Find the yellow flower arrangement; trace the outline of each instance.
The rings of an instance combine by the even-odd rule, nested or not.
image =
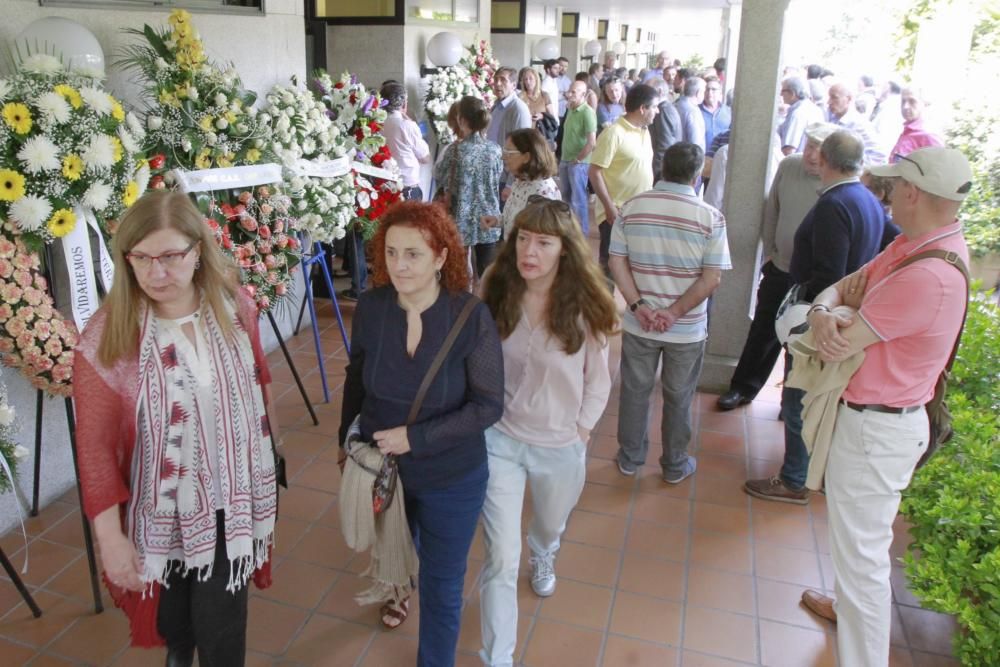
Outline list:
[[[261,157],[261,151],[256,148],[252,148],[247,151],[246,156],[247,162],[251,163],[255,163],[259,161]]]
[[[130,207],[135,202],[138,197],[138,184],[134,181],[129,181],[123,193],[123,202],[126,207]]]
[[[16,171],[3,168],[0,172],[0,201],[12,202],[24,196],[25,192],[25,180],[24,176]]]
[[[59,84],[54,87],[54,91],[64,98],[75,109],[79,109],[82,105],[82,99],[78,91],[69,85],[63,84]]]
[[[60,238],[68,234],[75,228],[76,222],[76,217],[72,210],[65,208],[56,211],[52,216],[47,223],[47,227],[52,236],[56,238]]]
[[[113,154],[113,160],[116,165],[122,158],[123,156],[123,149],[121,141],[118,137],[110,136],[110,139],[114,147]]]
[[[6,124],[18,134],[27,134],[32,129],[32,117],[29,109],[26,105],[16,102],[11,102],[4,105],[2,111],[2,115]]]
[[[203,130],[207,132],[212,130],[214,126],[214,118],[210,115],[205,115],[200,119],[199,123],[199,127]]]
[[[109,98],[112,104],[112,110],[111,114],[114,119],[120,122],[124,121],[126,116],[124,109],[121,104],[114,97],[109,95]]]
[[[62,173],[65,178],[70,181],[75,181],[79,180],[83,172],[84,166],[83,162],[80,156],[75,154],[67,154],[62,161]]]
[[[207,149],[203,149],[197,156],[195,160],[195,166],[199,169],[209,169],[212,165],[212,161],[210,151]]]

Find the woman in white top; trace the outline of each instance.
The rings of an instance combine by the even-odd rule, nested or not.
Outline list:
[[[553,177],[558,173],[558,162],[539,131],[532,128],[514,130],[508,136],[503,147],[502,156],[505,168],[508,172],[514,174],[515,180],[499,218],[492,216],[485,216],[483,220],[484,226],[491,227],[502,224],[505,239],[509,237],[516,217],[525,207],[530,197],[536,195],[549,199],[561,200],[561,192]]]
[[[503,344],[505,385],[504,416],[485,432],[490,474],[483,514],[487,562],[481,586],[483,648],[480,654],[486,665],[512,665],[517,629],[517,582],[521,548],[521,514],[526,483],[530,484],[534,515],[526,537],[531,550],[532,588],[541,598],[554,594],[556,581],[553,564],[568,517],[580,495],[585,479],[585,451],[590,432],[605,409],[611,386],[608,364],[608,337],[618,331],[619,321],[616,307],[580,227],[565,202],[533,196],[515,220],[511,235],[484,279],[483,299],[494,315]]]

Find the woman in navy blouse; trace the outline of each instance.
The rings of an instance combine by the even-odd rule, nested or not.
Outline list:
[[[404,201],[388,209],[373,240],[375,288],[361,295],[353,321],[350,360],[346,370],[340,434],[341,447],[350,424],[360,415],[361,438],[374,442],[384,454],[397,454],[407,516],[419,558],[420,619],[418,665],[440,667],[454,665],[467,557],[485,495],[488,478],[484,431],[502,416],[504,394],[502,350],[495,323],[484,303],[476,306],[430,386],[415,423],[404,424],[423,377],[465,303],[475,297],[465,291],[468,276],[462,244],[454,224],[440,205]],[[400,625],[408,610],[407,600],[396,600],[383,609],[383,623],[390,628]]]

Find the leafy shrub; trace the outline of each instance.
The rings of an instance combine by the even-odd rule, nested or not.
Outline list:
[[[915,476],[904,496],[902,510],[911,524],[912,544],[904,559],[912,590],[925,608],[954,615],[961,629],[954,641],[955,650],[964,665],[995,665],[1000,651],[1000,314],[990,296],[970,302],[970,309],[948,395],[956,435]]]

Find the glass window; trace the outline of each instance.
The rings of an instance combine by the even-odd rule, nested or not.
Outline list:
[[[478,22],[479,16],[479,0],[407,0],[407,17],[428,20],[450,22],[467,22],[471,23]]]
[[[145,8],[171,9],[180,8],[221,13],[251,13],[258,14],[264,12],[264,0],[39,0],[39,5],[53,7],[96,8]]]

